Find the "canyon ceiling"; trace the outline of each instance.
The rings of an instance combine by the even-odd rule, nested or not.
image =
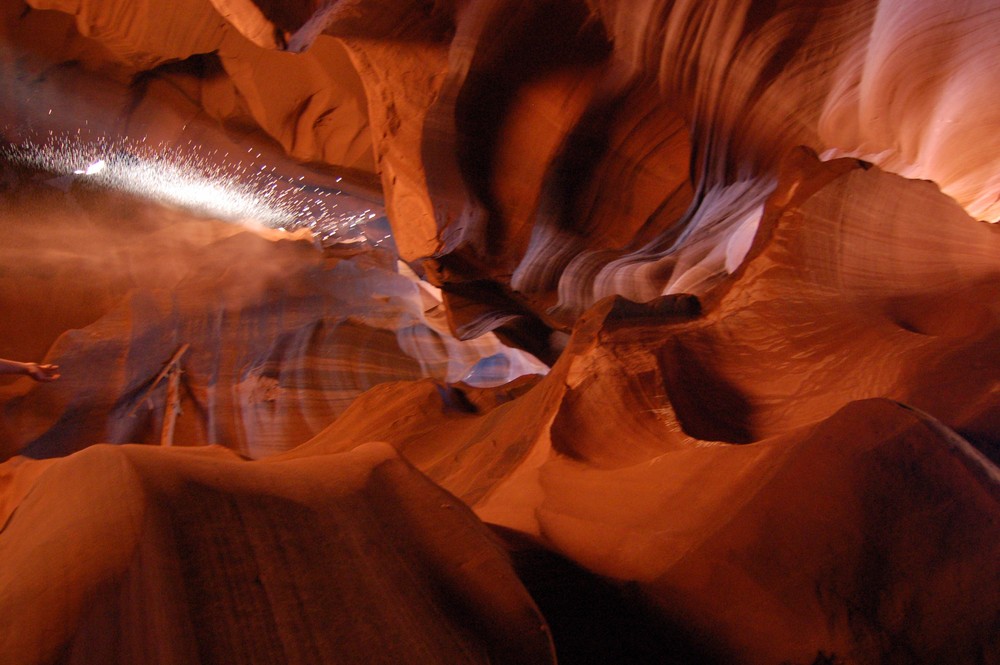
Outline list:
[[[0,306],[0,357],[58,363],[63,376],[50,384],[5,377],[0,390],[0,663],[1000,663],[1000,206],[1000,7],[992,0],[290,0],[7,0],[0,8]]]

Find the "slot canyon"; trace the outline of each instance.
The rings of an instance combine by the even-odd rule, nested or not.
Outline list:
[[[1000,664],[1000,143],[1000,3],[987,0],[3,0],[0,7],[0,355],[0,475],[0,665],[505,664]]]

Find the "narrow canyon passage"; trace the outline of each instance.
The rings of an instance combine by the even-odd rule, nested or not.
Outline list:
[[[990,663],[1000,661],[1000,111],[991,94],[1000,87],[1000,8],[990,1],[794,0],[289,0],[8,0],[0,10],[0,454],[0,663],[416,663]]]

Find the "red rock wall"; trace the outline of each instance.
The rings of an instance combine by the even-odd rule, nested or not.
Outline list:
[[[9,240],[0,252],[5,269],[0,278],[0,303],[9,316],[3,327],[1,357],[46,360],[61,366],[63,378],[44,386],[23,378],[0,388],[2,455],[60,456],[96,443],[159,442],[167,392],[166,382],[152,383],[181,344],[191,345],[183,360],[181,414],[177,420],[176,441],[188,444],[219,444],[253,458],[287,450],[323,429],[367,388],[389,381],[434,377],[439,380],[495,383],[546,368],[525,354],[502,346],[493,336],[461,343],[449,334],[434,295],[397,270],[395,258],[385,249],[319,251],[309,240],[271,240],[252,231],[78,183],[67,193],[48,185],[38,175],[26,176],[4,196],[0,228]]]
[[[222,442],[247,455],[283,452],[251,464],[222,451],[92,447],[60,460],[13,458],[0,467],[0,655],[11,662],[147,662],[153,650],[167,662],[372,662],[546,662],[552,658],[545,621],[564,663],[594,660],[747,663],[984,663],[1000,659],[996,617],[1000,615],[1000,456],[998,244],[997,215],[997,9],[992,2],[876,2],[404,0],[275,3],[244,0],[189,0],[180,7],[84,2],[52,5],[66,14],[5,10],[4,85],[13,90],[4,112],[16,119],[42,108],[23,97],[25,73],[83,72],[123,100],[136,100],[134,76],[155,71],[128,120],[152,128],[163,105],[223,120],[234,144],[269,136],[294,158],[378,173],[401,256],[443,291],[441,308],[376,260],[334,261],[301,244],[275,244],[208,224],[197,238],[157,234],[154,252],[125,248],[113,259],[144,264],[126,278],[108,268],[109,257],[65,250],[55,268],[5,272],[3,289],[13,308],[39,300],[38,312],[11,326],[9,352],[47,351],[65,367],[60,383],[4,387],[3,450],[51,454],[156,435],[120,416],[178,343],[192,338],[189,393],[177,443]],[[444,319],[460,338],[495,331],[553,363],[549,375],[481,390],[416,376],[445,372],[466,352],[440,330]],[[22,222],[3,256],[22,265],[44,241]],[[499,531],[543,614],[513,577],[511,564],[464,506]],[[591,624],[551,599],[565,590],[573,599],[590,592]],[[24,60],[29,35],[43,28],[62,36]],[[59,241],[116,237],[88,222]],[[164,615],[144,615],[150,596],[161,598]],[[352,623],[330,606],[345,597]]]

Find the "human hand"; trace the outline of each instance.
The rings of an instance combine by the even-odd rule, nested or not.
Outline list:
[[[51,364],[41,364],[29,362],[25,364],[25,373],[36,381],[43,382],[53,381],[60,378],[59,366]]]

